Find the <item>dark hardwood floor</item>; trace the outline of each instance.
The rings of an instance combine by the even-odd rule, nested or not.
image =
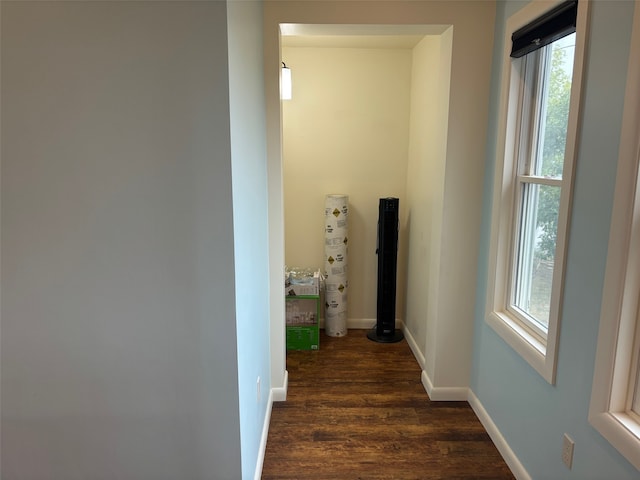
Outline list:
[[[394,344],[379,344],[366,339],[366,330],[350,330],[347,336],[339,338],[327,337],[322,331],[319,351],[287,352],[287,369],[289,373],[288,397],[286,402],[276,402],[273,407],[262,475],[262,480],[311,479],[375,480],[388,479],[408,480],[427,479],[510,479],[514,478],[467,402],[431,402],[420,381],[421,371],[406,341]]]

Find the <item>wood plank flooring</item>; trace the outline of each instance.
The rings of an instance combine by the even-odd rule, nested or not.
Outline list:
[[[311,480],[332,479],[350,480],[487,479],[500,480],[514,478],[467,402],[431,402],[420,381],[421,371],[405,339],[397,344],[379,344],[366,339],[366,330],[350,330],[347,336],[339,338],[328,337],[321,332],[320,351],[287,352],[287,367],[289,378],[287,402],[274,402],[263,468],[262,480],[307,479]]]

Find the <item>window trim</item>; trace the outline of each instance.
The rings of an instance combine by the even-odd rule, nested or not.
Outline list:
[[[520,126],[520,102],[518,97],[521,86],[516,64],[511,58],[511,37],[514,32],[543,15],[563,2],[559,0],[552,2],[531,2],[509,18],[506,23],[501,84],[502,88],[498,124],[497,157],[495,170],[489,270],[485,320],[499,336],[527,361],[548,383],[555,384],[556,367],[568,226],[577,142],[578,122],[587,27],[589,1],[579,1],[576,23],[576,39],[563,177],[563,182],[558,219],[558,227],[550,313],[546,341],[522,324],[507,310],[509,286],[511,281],[511,263],[514,256],[512,239],[516,220],[515,203],[517,166],[518,130]]]
[[[637,269],[640,263],[640,65],[632,60],[640,56],[640,8],[635,7],[633,25],[618,163],[606,268],[593,383],[589,413],[589,422],[602,435],[632,464],[640,471],[640,423],[635,416],[627,414],[630,365],[634,342],[640,341],[640,337],[628,332],[640,321],[638,308],[640,303],[640,274]]]

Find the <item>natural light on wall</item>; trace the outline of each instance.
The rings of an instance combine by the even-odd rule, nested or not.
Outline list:
[[[281,76],[281,100],[291,100],[292,96],[292,86],[291,69],[282,61]]]

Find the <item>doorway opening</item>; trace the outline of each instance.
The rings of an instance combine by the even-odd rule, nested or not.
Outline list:
[[[372,328],[376,322],[376,239],[379,197],[396,197],[400,199],[400,212],[396,316],[401,323],[425,316],[430,294],[434,296],[433,269],[439,267],[438,257],[443,201],[453,28],[448,25],[319,25],[281,24],[281,59],[292,71],[292,99],[281,101],[282,177],[285,263],[290,266],[324,267],[324,203],[326,194],[344,194],[349,196],[348,328]],[[416,325],[412,328],[420,335],[426,335],[426,326]]]

